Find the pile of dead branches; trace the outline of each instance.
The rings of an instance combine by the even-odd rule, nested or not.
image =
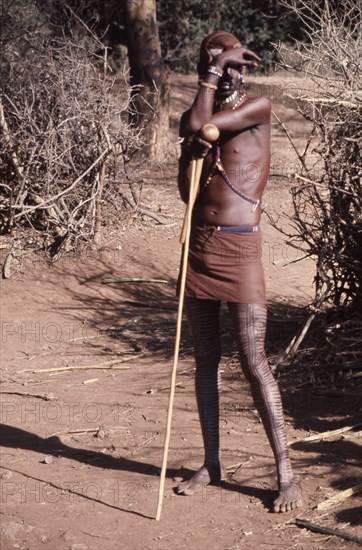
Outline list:
[[[342,308],[327,308],[317,316],[313,317],[314,321],[310,326],[302,345],[297,349],[292,350],[292,354],[274,357],[277,371],[284,376],[292,376],[294,383],[302,385],[311,385],[316,393],[327,395],[350,395],[362,399],[362,353],[361,349],[362,337],[362,315],[358,308],[350,306]],[[294,311],[290,319],[290,323],[297,325]]]
[[[362,104],[361,82],[362,78],[362,14],[357,0],[347,0],[341,4],[328,0],[286,0],[285,4],[297,14],[308,36],[308,42],[296,43],[293,51],[281,45],[278,49],[281,67],[289,71],[296,71],[302,76],[301,89],[294,97],[299,111],[305,119],[311,122],[313,128],[303,151],[298,150],[293,144],[298,159],[299,169],[294,175],[295,181],[292,191],[294,210],[292,222],[296,232],[287,235],[309,255],[315,257],[317,262],[315,309],[326,303],[341,306],[361,302],[362,262],[362,190],[361,186]],[[307,87],[302,82],[309,82]]]
[[[132,154],[142,147],[142,137],[138,129],[129,123],[129,115],[132,110],[130,86],[119,74],[113,79],[108,66],[107,49],[87,25],[70,12],[61,24],[40,11],[19,16],[19,12],[11,12],[10,5],[9,11],[2,16],[0,114],[0,233],[4,234],[21,230],[32,231],[52,255],[59,254],[60,250],[74,248],[79,241],[97,240],[101,227],[119,219],[126,209],[136,209],[140,191],[136,172],[131,169]]]

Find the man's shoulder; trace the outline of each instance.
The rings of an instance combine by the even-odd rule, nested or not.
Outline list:
[[[256,108],[257,108],[266,112],[271,112],[272,106],[270,99],[265,96],[263,96],[255,94],[248,94],[248,98],[249,102],[254,104]]]
[[[271,102],[267,97],[263,96],[248,96],[248,111],[250,115],[255,121],[256,125],[263,124],[270,124],[272,106]]]

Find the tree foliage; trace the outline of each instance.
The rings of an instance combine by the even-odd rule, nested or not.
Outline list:
[[[206,35],[216,30],[223,29],[236,35],[244,45],[256,52],[262,57],[261,69],[269,70],[273,60],[272,42],[281,41],[290,41],[294,38],[302,38],[301,29],[296,16],[288,11],[278,0],[242,0],[238,2],[231,0],[216,0],[212,2],[205,2],[201,0],[157,0],[158,18],[161,40],[165,58],[174,70],[182,72],[188,72],[195,69],[198,55],[198,48],[201,41]]]
[[[53,254],[57,254],[63,246],[72,247],[81,240],[89,241],[98,236],[101,225],[117,219],[126,206],[134,206],[132,181],[129,168],[132,153],[142,146],[140,131],[127,121],[131,109],[129,84],[118,80],[116,89],[114,80],[108,76],[107,50],[89,26],[64,2],[27,2],[20,0],[3,2],[1,48],[0,126],[0,193],[1,233],[30,228]],[[102,214],[107,207],[107,220]]]

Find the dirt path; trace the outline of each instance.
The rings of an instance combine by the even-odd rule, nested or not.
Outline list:
[[[175,198],[175,162],[161,166],[144,188],[150,203],[159,207],[174,223],[162,227],[149,220],[130,220],[115,233],[105,236],[100,250],[77,257],[64,257],[50,266],[41,257],[24,265],[23,271],[1,282],[2,318],[1,438],[1,547],[5,550],[12,548],[62,550],[106,549],[218,549],[293,548],[301,549],[354,548],[358,544],[297,528],[292,520],[297,516],[362,537],[360,523],[361,500],[358,496],[328,510],[319,512],[313,507],[339,490],[357,483],[362,459],[357,439],[337,437],[329,441],[297,442],[311,433],[356,423],[361,413],[361,400],[351,398],[328,399],[311,393],[312,386],[294,371],[279,378],[285,406],[288,438],[296,471],[303,479],[305,505],[300,511],[278,516],[269,512],[276,485],[274,463],[258,416],[253,407],[245,381],[240,375],[226,315],[224,321],[223,395],[220,426],[224,463],[229,475],[225,483],[188,498],[175,495],[173,478],[198,467],[202,459],[202,446],[193,387],[194,372],[191,343],[184,324],[169,460],[161,522],[155,522],[159,469],[161,465],[177,304],[174,294],[180,251],[178,239],[184,207]],[[264,216],[264,260],[270,307],[268,350],[271,358],[281,352],[305,317],[304,307],[313,294],[313,261],[290,262],[299,255]],[[288,171],[291,167],[291,150],[283,134],[276,126],[273,133],[273,162],[271,179],[265,197],[265,209],[276,216],[290,211]],[[192,79],[177,77],[173,93],[174,124],[187,104],[195,86]],[[290,125],[296,139],[302,139],[306,131],[293,109],[276,98],[275,109]],[[165,283],[103,284],[110,277],[149,277],[169,281]],[[110,361],[129,370],[93,369],[47,372],[42,369],[100,365]]]

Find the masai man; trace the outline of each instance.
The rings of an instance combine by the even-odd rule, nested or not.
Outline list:
[[[219,445],[219,374],[218,369],[221,353],[219,326],[220,304],[226,302],[234,326],[242,369],[250,385],[254,402],[262,421],[276,460],[279,493],[272,508],[277,512],[284,512],[295,508],[302,502],[298,482],[293,473],[287,449],[281,400],[279,390],[265,356],[264,344],[267,315],[263,267],[261,261],[261,233],[259,224],[261,216],[261,198],[268,178],[270,158],[271,103],[266,97],[249,98],[243,87],[243,67],[256,67],[261,58],[244,48],[236,37],[224,31],[218,31],[206,37],[201,45],[198,69],[200,86],[191,108],[182,115],[179,135],[184,138],[179,163],[178,185],[182,200],[187,203],[190,180],[192,155],[205,158],[200,181],[200,190],[194,207],[185,295],[185,308],[193,336],[196,365],[196,394],[205,449],[204,464],[191,479],[180,483],[177,488],[178,493],[188,495],[203,489],[206,485],[223,479]],[[220,130],[220,139],[213,145],[200,139],[200,130],[205,123],[213,123]]]

